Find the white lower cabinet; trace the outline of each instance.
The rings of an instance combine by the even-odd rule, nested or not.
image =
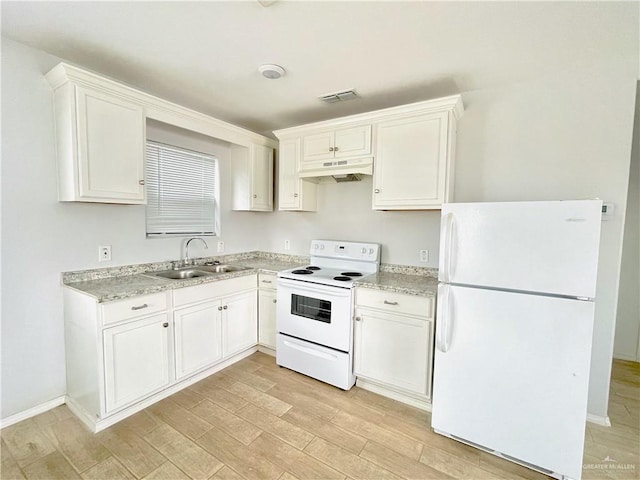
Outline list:
[[[259,329],[258,334],[258,343],[275,351],[276,345],[276,285],[277,279],[276,275],[260,273],[258,277],[259,290],[258,295]]]
[[[104,354],[106,411],[110,412],[166,387],[170,384],[169,356],[170,342],[169,329],[170,323],[166,313],[137,320],[103,330],[103,344]]]
[[[230,296],[221,299],[222,307],[222,349],[223,357],[227,357],[253,346],[257,343],[257,307],[256,290],[251,292]]]
[[[257,287],[256,274],[105,303],[98,303],[94,298],[69,288],[64,288],[65,338],[67,382],[66,404],[93,431],[101,430],[161,399],[255,351],[257,342]]]
[[[221,305],[220,301],[212,301],[189,307],[174,310],[174,330],[176,378],[182,379],[199,370],[215,363],[222,358],[222,334],[220,309]]]
[[[423,408],[428,408],[431,400],[431,388],[434,320],[433,315],[433,300],[430,298],[359,288],[356,291],[356,315],[354,339],[354,372],[358,379],[358,385]]]

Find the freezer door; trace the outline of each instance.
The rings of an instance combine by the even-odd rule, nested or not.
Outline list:
[[[480,286],[580,297],[595,298],[596,279],[600,234],[602,201],[598,200],[578,201],[475,203],[445,204],[442,209],[440,253],[440,282]]]
[[[439,305],[437,314],[433,396],[432,426],[436,431],[454,436],[548,470],[579,479],[581,474],[587,405],[588,384],[594,308],[593,302],[445,285],[439,287]]]

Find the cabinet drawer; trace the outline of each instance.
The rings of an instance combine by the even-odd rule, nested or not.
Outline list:
[[[158,293],[140,296],[123,300],[106,303],[102,305],[102,311],[103,325],[111,324],[120,321],[162,311],[167,310],[170,304],[169,296],[171,292],[162,292]]]
[[[258,288],[263,289],[276,289],[277,285],[277,275],[275,274],[259,272],[258,275]]]
[[[427,317],[433,317],[433,306],[434,300],[431,298],[378,290],[363,288],[356,288],[356,303],[358,307],[374,308],[395,313]]]
[[[176,289],[173,292],[173,300],[176,307],[183,305],[205,301],[246,290],[252,289],[256,289],[257,285],[256,274],[224,280],[216,281],[195,286]]]

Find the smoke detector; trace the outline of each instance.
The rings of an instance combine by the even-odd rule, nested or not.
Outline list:
[[[278,79],[286,74],[285,70],[280,66],[272,64],[265,64],[258,68],[259,72],[265,77],[269,79]]]
[[[344,101],[352,100],[353,99],[358,98],[358,94],[356,93],[355,89],[351,89],[347,90],[324,95],[317,98],[326,103],[336,103]]]

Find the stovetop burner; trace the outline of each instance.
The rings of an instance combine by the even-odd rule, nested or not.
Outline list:
[[[337,276],[332,278],[335,280],[340,281],[351,281],[352,279],[351,277],[345,276]]]
[[[358,272],[342,272],[341,274],[342,276],[353,277],[361,277],[362,275],[362,273]]]
[[[316,266],[308,266],[304,268],[307,270],[316,271],[321,270],[321,268]]]
[[[291,272],[292,274],[301,275],[308,275],[313,274],[313,272],[312,270],[304,269],[297,269],[299,270],[294,270]]]

